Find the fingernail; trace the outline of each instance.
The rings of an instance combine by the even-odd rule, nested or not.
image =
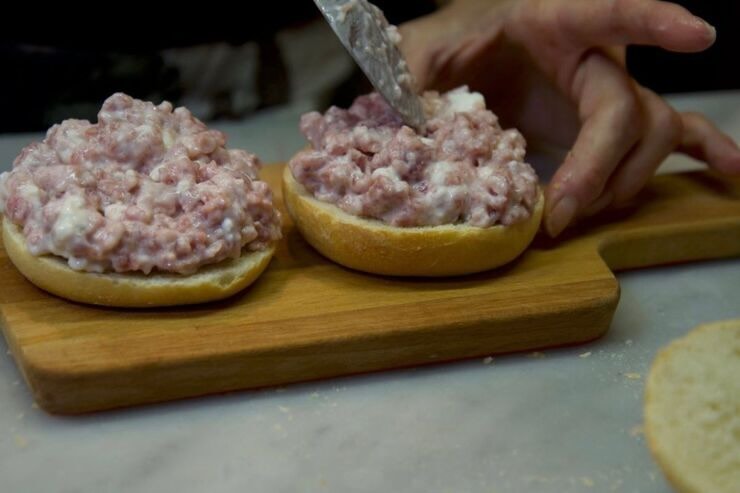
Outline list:
[[[698,17],[695,17],[697,25],[699,25],[707,30],[708,33],[710,33],[712,39],[716,39],[716,28],[705,20],[697,16]]]
[[[551,208],[546,221],[546,227],[548,234],[552,237],[556,237],[568,226],[575,216],[578,206],[577,200],[571,196],[567,195],[563,197]]]

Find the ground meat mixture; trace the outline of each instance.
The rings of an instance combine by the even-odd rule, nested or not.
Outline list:
[[[348,110],[332,107],[324,115],[314,112],[302,116],[300,128],[313,147],[298,153],[290,163],[293,176],[317,199],[334,204],[352,215],[377,219],[391,225],[408,227],[450,224],[465,224],[478,227],[513,224],[529,218],[538,199],[537,177],[531,166],[524,161],[525,141],[517,129],[502,130],[495,115],[486,109],[483,97],[463,87],[442,95],[431,92],[424,94],[423,101],[428,122],[423,136],[404,125],[381,96],[375,93],[359,97]]]
[[[80,120],[67,120],[51,128],[42,142],[28,145],[13,162],[13,170],[0,175],[0,210],[6,218],[22,228],[29,250],[33,255],[53,254],[66,258],[73,269],[97,272],[163,271],[190,274],[204,265],[239,256],[243,248],[251,251],[260,249],[280,238],[280,219],[267,184],[257,179],[260,164],[255,156],[244,151],[225,148],[226,138],[223,133],[209,129],[185,108],[174,109],[167,101],[157,106],[119,93],[107,99],[98,115],[98,124]]]

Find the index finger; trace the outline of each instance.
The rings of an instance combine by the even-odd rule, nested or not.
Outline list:
[[[715,29],[704,20],[694,15],[685,8],[670,2],[651,0],[562,0],[540,2],[542,18],[556,19],[557,27],[564,36],[578,46],[593,46],[637,44],[657,46],[671,51],[682,52],[695,52],[704,50],[713,44],[716,36]]]

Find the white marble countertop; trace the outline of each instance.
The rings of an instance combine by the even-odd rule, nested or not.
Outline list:
[[[640,425],[644,378],[657,349],[701,323],[740,316],[740,258],[621,273],[622,297],[609,333],[599,341],[573,348],[463,362],[256,391],[249,391],[76,417],[51,416],[35,407],[4,342],[0,338],[0,492],[175,492],[194,491],[223,492],[263,491],[376,492],[667,492],[671,491],[645,447]],[[221,125],[230,135],[232,145],[245,145],[268,161],[284,160],[303,144],[294,124],[306,105],[264,113],[247,123]],[[735,138],[740,140],[740,92],[672,97],[676,106],[704,111]],[[19,148],[37,135],[0,136],[0,169],[6,169]],[[669,168],[694,167],[689,160],[671,157]]]

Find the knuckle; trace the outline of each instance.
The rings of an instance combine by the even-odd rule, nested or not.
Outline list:
[[[644,130],[644,117],[642,109],[637,98],[633,95],[629,95],[621,98],[613,104],[612,110],[615,121],[622,122],[623,130],[627,138],[637,140]]]
[[[683,127],[682,120],[679,114],[666,105],[662,105],[655,110],[652,118],[653,122],[654,131],[657,132],[671,149],[680,144],[683,131]]]

